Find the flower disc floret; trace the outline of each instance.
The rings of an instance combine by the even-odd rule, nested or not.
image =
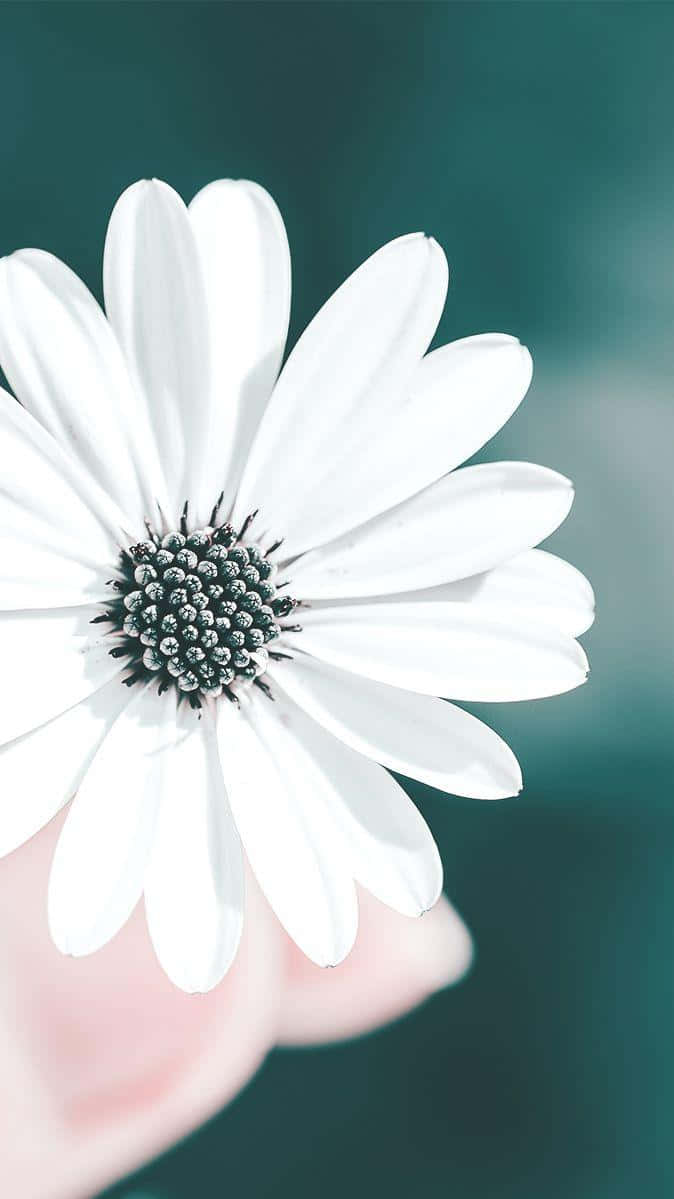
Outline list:
[[[172,685],[197,708],[203,697],[233,696],[238,685],[259,680],[268,662],[267,644],[274,641],[282,631],[279,621],[293,609],[297,601],[279,594],[273,580],[276,568],[259,545],[241,543],[241,535],[228,523],[191,531],[171,530],[162,537],[149,528],[149,538],[121,552],[120,578],[114,581],[117,596],[100,619],[109,621],[118,637],[111,655],[128,658],[131,672],[123,681],[128,685],[156,677],[160,693]]]

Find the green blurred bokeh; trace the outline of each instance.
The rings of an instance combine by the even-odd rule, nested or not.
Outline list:
[[[508,739],[525,767],[525,791],[518,800],[493,805],[448,798],[421,786],[409,787],[438,835],[450,894],[474,931],[479,957],[469,979],[390,1030],[344,1048],[275,1054],[252,1086],[230,1109],[176,1150],[108,1193],[108,1199],[243,1195],[248,1199],[434,1194],[469,1199],[647,1199],[672,1195],[673,1036],[671,947],[673,806],[671,489],[674,269],[673,7],[668,4],[559,3],[383,4],[59,3],[0,5],[0,253],[35,243],[63,256],[100,293],[100,257],[107,215],[118,193],[138,176],[163,176],[188,197],[210,179],[226,174],[257,179],[275,195],[285,216],[294,257],[293,339],[340,280],[383,241],[419,227],[433,233],[448,251],[454,279],[438,340],[491,329],[517,333],[534,351],[537,375],[528,399],[486,455],[539,461],[571,475],[577,485],[576,510],[550,545],[590,575],[598,596],[598,625],[586,639],[594,673],[582,691],[536,704],[483,707],[481,713]]]

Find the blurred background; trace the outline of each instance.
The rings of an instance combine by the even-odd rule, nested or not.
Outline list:
[[[108,214],[119,191],[140,176],[165,177],[187,198],[211,179],[228,174],[258,180],[272,192],[284,213],[293,254],[294,290],[291,342],[344,276],[385,240],[417,228],[433,234],[446,249],[454,277],[438,341],[491,330],[515,333],[532,348],[537,369],[530,396],[484,456],[538,461],[570,475],[577,485],[576,509],[549,546],[588,573],[597,592],[598,624],[585,639],[594,673],[580,692],[533,704],[481,707],[480,713],[509,741],[525,768],[523,796],[495,805],[445,797],[421,785],[409,785],[439,840],[449,894],[475,934],[477,958],[469,978],[395,1026],[348,1046],[273,1054],[256,1080],[229,1109],[138,1176],[107,1191],[104,1199],[206,1199],[227,1193],[253,1199],[436,1194],[468,1199],[629,1199],[672,1195],[673,1034],[672,1029],[673,777],[671,487],[674,278],[673,6],[659,3],[3,3],[0,14],[0,253],[38,244],[66,259],[100,296],[101,251]]]

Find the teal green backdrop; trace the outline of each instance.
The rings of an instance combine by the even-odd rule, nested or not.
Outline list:
[[[492,805],[449,798],[421,786],[409,787],[439,837],[449,893],[474,931],[479,953],[471,977],[398,1025],[345,1048],[274,1054],[259,1077],[232,1107],[185,1143],[109,1193],[106,1199],[314,1198],[439,1195],[471,1199],[667,1199],[674,1192],[672,980],[673,834],[671,459],[673,441],[674,189],[674,9],[670,4],[556,3],[54,3],[0,4],[0,253],[37,243],[65,258],[100,295],[100,258],[107,216],[118,193],[139,176],[163,176],[187,197],[221,174],[256,178],[273,192],[286,218],[294,259],[293,339],[340,280],[377,246],[399,233],[424,228],[446,247],[454,278],[439,340],[489,329],[516,333],[533,348],[537,375],[526,404],[488,449],[488,456],[537,460],[570,475],[578,485],[575,510],[551,545],[592,577],[598,597],[598,625],[586,639],[594,673],[582,691],[536,704],[480,709],[513,746],[525,769],[525,792],[516,800]]]

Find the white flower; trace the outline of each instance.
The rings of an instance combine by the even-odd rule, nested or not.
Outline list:
[[[426,354],[445,301],[448,268],[440,246],[421,234],[400,238],[374,254],[326,303],[299,340],[277,380],[289,321],[290,269],[285,229],[270,196],[252,183],[220,181],[201,191],[189,207],[163,182],[140,182],[123,193],[109,222],[104,261],[105,316],[83,284],[55,257],[33,249],[12,254],[0,266],[0,363],[19,401],[2,392],[0,655],[3,663],[0,850],[20,846],[74,796],[56,851],[49,887],[49,920],[54,941],[66,954],[90,954],[116,934],[144,892],[150,935],[164,970],[186,991],[208,990],[224,975],[237,951],[245,903],[242,846],[263,891],[288,933],[314,962],[334,965],[348,953],[357,931],[356,880],[400,913],[418,915],[435,903],[443,883],[439,855],[425,822],[385,767],[457,795],[493,799],[518,793],[522,783],[517,761],[498,735],[449,700],[521,700],[561,693],[584,681],[588,663],[575,639],[592,622],[592,589],[575,568],[534,547],[563,521],[573,500],[570,481],[555,472],[519,461],[455,468],[477,451],[513,413],[531,382],[531,356],[512,336],[471,337]]]

